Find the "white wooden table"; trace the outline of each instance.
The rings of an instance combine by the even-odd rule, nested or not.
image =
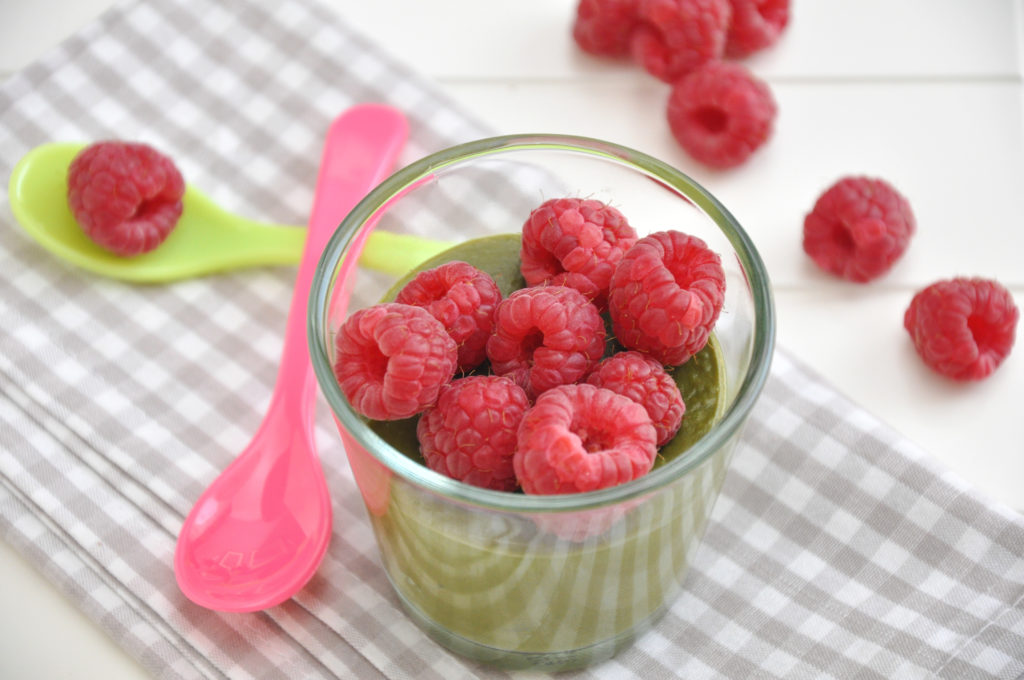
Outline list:
[[[581,53],[569,36],[576,0],[524,0],[499,4],[469,0],[326,0],[352,25],[433,80],[497,132],[565,132],[609,139],[660,157],[694,176],[732,210],[760,247],[773,280],[779,319],[778,342],[821,373],[841,391],[922,446],[951,471],[994,500],[1024,511],[1024,347],[1018,347],[1000,370],[981,384],[958,385],[932,374],[917,358],[902,327],[902,315],[914,292],[937,279],[976,274],[1001,280],[1024,308],[1024,133],[1022,71],[1024,40],[1024,5],[1018,0],[794,0],[791,24],[779,45],[745,63],[772,86],[780,111],[773,140],[744,166],[728,172],[710,172],[689,160],[670,137],[663,114],[668,87],[632,65],[604,62]],[[0,677],[144,677],[144,672],[5,544],[0,547]],[[837,281],[819,272],[800,249],[802,219],[820,192],[840,176],[857,173],[885,177],[909,198],[920,227],[906,255],[887,276],[866,286]],[[113,0],[1,0],[0,5],[0,78],[15,72],[108,7]]]

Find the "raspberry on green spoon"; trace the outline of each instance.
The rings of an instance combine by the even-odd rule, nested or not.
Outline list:
[[[300,260],[306,236],[306,228],[272,224],[244,218],[227,212],[193,186],[186,185],[182,199],[183,211],[175,227],[159,246],[142,254],[126,257],[110,252],[93,241],[77,223],[66,200],[68,167],[86,143],[49,143],[35,148],[23,157],[12,172],[9,184],[9,196],[12,212],[27,233],[51,253],[93,273],[137,283],[162,283],[239,268],[274,265],[296,265]],[[398,275],[404,274],[429,257],[446,249],[450,244],[375,229],[370,236],[360,261],[363,266]]]

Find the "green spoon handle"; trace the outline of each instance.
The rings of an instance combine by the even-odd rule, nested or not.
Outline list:
[[[401,276],[412,270],[431,257],[450,248],[453,244],[405,234],[400,234],[383,230],[374,230],[369,236],[359,261],[362,266],[378,271]]]
[[[273,224],[237,218],[239,239],[234,243],[234,251],[231,256],[232,264],[238,267],[261,264],[295,264],[301,259],[307,231],[304,227]],[[420,237],[377,229],[370,233],[360,259],[360,266],[396,276],[404,275],[429,258],[449,248],[453,244]]]

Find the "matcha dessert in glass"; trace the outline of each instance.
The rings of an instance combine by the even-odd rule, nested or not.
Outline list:
[[[444,150],[412,164],[385,181],[345,218],[321,259],[310,303],[310,346],[317,379],[335,417],[348,460],[374,531],[384,571],[409,616],[439,643],[468,657],[506,668],[564,669],[584,666],[608,658],[651,626],[676,600],[726,473],[736,439],[767,377],[775,331],[770,289],[762,262],[745,232],[719,203],[693,180],[660,161],[625,147],[581,137],[529,135],[485,139]],[[452,247],[396,281],[354,266],[366,237],[375,228],[452,242]]]

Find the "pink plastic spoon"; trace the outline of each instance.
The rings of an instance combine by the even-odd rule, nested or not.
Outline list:
[[[332,123],[326,137],[307,238],[292,298],[277,383],[266,416],[250,444],[201,495],[180,530],[173,564],[178,585],[189,599],[212,610],[240,612],[263,610],[285,601],[305,585],[317,569],[327,549],[331,531],[331,503],[315,446],[313,417],[316,389],[306,339],[308,296],[319,255],[342,218],[372,188],[388,175],[407,137],[407,122],[401,113],[383,105],[360,105],[347,110]]]

